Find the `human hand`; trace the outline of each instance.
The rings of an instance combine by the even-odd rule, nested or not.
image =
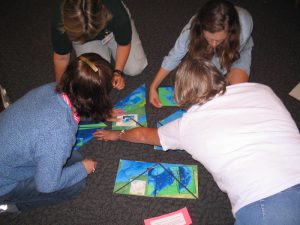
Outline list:
[[[82,163],[86,170],[87,174],[91,174],[91,173],[95,172],[95,170],[97,166],[97,162],[93,160],[89,159],[84,159],[83,161],[82,159]]]
[[[120,116],[125,115],[125,113],[122,109],[114,108],[112,111],[111,118],[105,119],[110,122],[114,122],[118,121],[117,117]]]
[[[160,102],[156,88],[150,88],[149,96],[149,100],[151,104],[155,106],[157,108],[161,108],[162,106],[161,102]]]
[[[125,82],[123,77],[119,75],[114,75],[112,81],[113,88],[118,89],[116,90],[120,90],[124,88],[125,86]]]
[[[115,141],[119,139],[120,137],[121,132],[120,131],[106,130],[97,130],[97,131],[93,133],[93,136],[98,140],[111,141]]]

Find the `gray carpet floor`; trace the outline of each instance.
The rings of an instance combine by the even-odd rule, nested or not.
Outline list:
[[[121,141],[112,143],[92,140],[81,148],[82,154],[98,161],[98,168],[94,174],[88,177],[86,190],[78,197],[68,202],[56,205],[45,207],[17,215],[0,215],[0,224],[5,225],[112,225],[134,225],[143,224],[144,219],[157,216],[177,210],[186,206],[191,216],[193,224],[206,225],[230,225],[234,223],[230,205],[226,194],[221,192],[206,169],[185,152],[158,152],[153,150],[153,146],[138,144],[126,143]],[[31,89],[54,80],[52,61],[52,53],[50,39],[50,20],[54,1],[40,0],[32,0],[22,1],[0,1],[0,84],[5,87],[12,102],[19,98]],[[300,82],[300,10],[295,8],[292,0],[264,0],[260,1],[243,0],[234,2],[247,9],[252,14],[254,22],[253,36],[255,44],[252,54],[252,63],[250,81],[262,83],[270,86],[284,103],[300,128],[300,102],[289,95],[290,90]],[[160,66],[163,57],[170,50],[181,30],[190,18],[205,1],[201,0],[124,0],[131,12],[134,19],[150,64],[140,76],[132,78],[126,77],[126,90],[112,92],[112,99],[116,102],[126,96],[141,84],[145,83],[147,90],[156,72]],[[198,165],[199,171],[199,199],[195,200],[162,198],[152,198],[118,195],[112,193],[117,168],[120,159],[125,159],[158,162],[181,163]],[[147,102],[146,108],[148,127],[154,127],[157,121],[174,112],[176,108],[168,108],[156,109]],[[172,84],[173,79],[170,75],[162,84]]]

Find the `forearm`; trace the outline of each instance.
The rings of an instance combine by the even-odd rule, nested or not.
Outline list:
[[[62,55],[60,55],[56,53],[54,53],[53,56],[54,69],[55,79],[57,83],[60,81],[61,77],[65,71],[68,65],[70,58],[70,54]]]
[[[156,90],[160,84],[166,77],[169,73],[169,71],[161,67],[157,73],[154,79],[151,84],[150,89],[154,89]]]
[[[121,140],[136,143],[141,143],[153,145],[160,145],[160,142],[158,134],[158,129],[156,128],[151,128],[137,127],[139,128],[135,128],[128,130],[117,131],[111,130],[99,130],[94,133],[93,134],[94,137],[99,140],[110,141],[114,141]]]
[[[157,130],[159,129],[155,128],[147,128],[139,127],[141,128],[136,128],[129,130],[125,131],[124,133],[120,132],[119,136],[120,140],[122,140],[137,143],[141,143],[153,145],[160,145],[160,143]]]
[[[127,44],[129,45],[118,45],[117,47],[115,69],[122,71],[123,71],[124,68],[128,58],[131,48],[131,44]]]

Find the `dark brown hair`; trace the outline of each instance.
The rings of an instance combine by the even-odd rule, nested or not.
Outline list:
[[[113,105],[110,99],[109,94],[112,88],[112,76],[113,70],[111,66],[107,61],[97,54],[93,53],[86,53],[77,58],[70,64],[68,66],[59,83],[56,88],[58,93],[65,93],[69,98],[73,106],[76,110],[79,116],[82,116],[102,121],[110,117],[111,115]],[[80,60],[82,56],[86,60]],[[90,63],[86,63],[87,60]]]
[[[66,32],[70,40],[78,42],[83,43],[94,38],[99,32],[105,28],[107,24],[112,18],[112,16],[108,9],[103,5],[102,0],[64,0],[61,7],[61,13],[62,23],[60,29],[62,32]]]
[[[213,57],[214,51],[209,45],[203,34],[203,30],[213,33],[221,31],[227,31],[228,35],[226,39],[220,45],[216,47],[216,52],[220,60],[221,69],[225,68],[229,71],[231,66],[233,62],[239,58],[239,47],[240,26],[238,14],[233,4],[225,0],[210,0],[200,9],[195,17],[192,22],[191,27],[191,38],[189,46],[189,52],[192,57],[202,57],[207,59],[211,59]]]
[[[187,57],[179,66],[176,73],[174,94],[177,105],[182,108],[188,110],[192,105],[199,104],[204,104],[218,94],[225,94],[227,82],[225,77],[220,73],[211,61],[201,58],[195,58]]]

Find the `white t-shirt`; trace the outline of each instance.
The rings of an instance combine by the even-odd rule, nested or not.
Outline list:
[[[233,214],[246,205],[274,194],[300,183],[300,136],[298,128],[283,104],[270,88],[262,84],[248,83],[227,86],[226,93],[213,99],[202,106],[194,105],[179,119],[159,128],[158,132],[161,144],[164,150],[171,149],[183,149],[192,155],[194,159],[204,165],[213,176],[220,189],[228,194],[232,207]]]

